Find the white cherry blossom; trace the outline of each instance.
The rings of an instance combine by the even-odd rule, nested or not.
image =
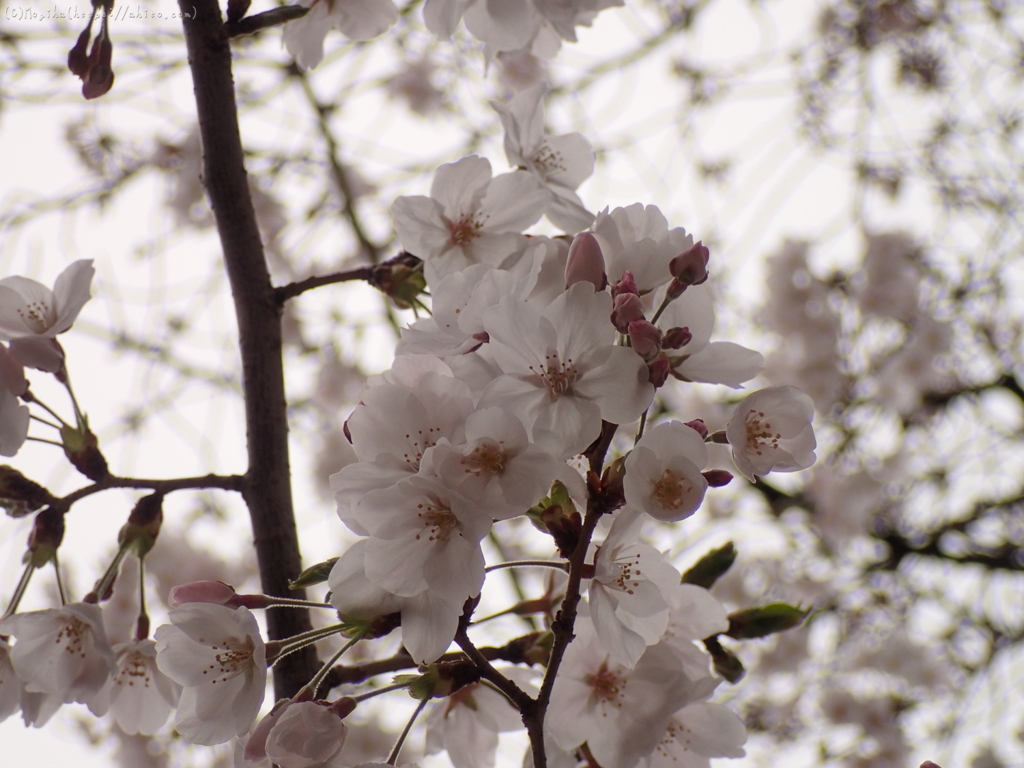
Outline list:
[[[401,597],[384,589],[367,578],[365,570],[367,539],[361,539],[351,546],[337,561],[331,571],[328,582],[331,592],[331,603],[345,619],[370,620],[393,613],[402,613],[401,629],[403,644],[416,663],[431,663],[441,656],[453,641],[467,594],[451,596],[429,589],[410,597]]]
[[[0,723],[19,710],[21,705],[21,695],[23,684],[16,674],[10,657],[11,646],[4,638],[0,637]]]
[[[116,658],[113,672],[107,683],[104,693],[108,697],[110,713],[122,731],[128,734],[153,734],[163,727],[178,701],[183,688],[161,672],[156,663],[156,645],[154,640],[133,640],[113,647]]]
[[[746,755],[743,745],[747,738],[746,729],[741,719],[728,708],[720,704],[702,701],[685,706],[671,717],[662,740],[651,754],[640,761],[638,768],[710,768],[710,758],[738,758]]]
[[[768,388],[754,392],[739,403],[725,430],[732,452],[733,460],[738,470],[751,481],[770,472],[792,472],[810,467],[815,461],[816,442],[812,426],[814,407],[810,397],[796,387],[785,386]]]
[[[737,388],[758,374],[763,366],[763,356],[759,353],[732,342],[710,341],[715,323],[715,316],[711,297],[705,285],[691,285],[681,296],[670,303],[658,322],[658,326],[664,330],[675,327],[687,327],[692,335],[692,340],[680,349],[671,353],[673,357],[681,357],[682,361],[674,365],[674,372],[687,381],[722,384]],[[659,305],[664,291],[659,291],[655,298],[655,306]]]
[[[591,228],[601,246],[606,265],[606,273],[610,283],[617,283],[628,269],[633,275],[638,289],[642,295],[668,283],[672,277],[668,267],[671,259],[694,245],[693,237],[680,227],[669,229],[667,219],[656,206],[637,203],[629,206],[617,208],[609,212],[607,208],[599,213]]]
[[[337,29],[348,38],[355,40],[369,40],[382,34],[398,21],[398,11],[392,0],[299,0],[299,4],[311,9],[306,15],[285,25],[283,36],[284,45],[300,67],[306,69],[317,66],[323,58],[323,45],[327,32],[331,29]]]
[[[543,98],[549,88],[543,82],[519,93],[506,104],[498,101],[490,101],[491,105],[500,115],[505,131],[504,148],[509,163],[530,172],[549,194],[544,213],[550,221],[567,232],[575,233],[588,227],[594,221],[594,215],[588,211],[575,191],[581,183],[593,173],[595,154],[589,142],[580,133],[552,136],[545,134],[544,123]]]
[[[246,733],[255,719],[265,695],[267,673],[266,652],[257,621],[251,612],[243,607],[235,609],[212,603],[190,603],[170,611],[168,615],[172,623],[158,627],[155,633],[158,668],[166,675],[184,687],[180,698],[175,720],[176,729],[191,743],[209,745],[219,744]]]
[[[85,702],[95,715],[106,713],[106,702],[100,694],[113,666],[114,656],[107,640],[99,605],[83,603],[70,603],[61,608],[15,614],[0,622],[0,634],[13,635],[16,641],[11,652],[11,662],[18,676],[25,684],[25,692],[52,695],[62,703]]]
[[[336,761],[346,739],[348,727],[340,717],[323,703],[307,701],[291,703],[280,713],[266,738],[265,753],[279,768],[327,768],[341,764]]]
[[[708,484],[701,473],[708,461],[708,454],[703,439],[696,430],[677,420],[657,425],[645,432],[625,461],[626,474],[623,483],[626,501],[632,507],[664,522],[678,522],[693,514],[703,501]]]
[[[52,289],[34,280],[19,276],[8,277],[0,280],[0,340],[11,341],[11,351],[18,360],[27,366],[50,372],[58,371],[63,364],[64,354],[54,337],[70,328],[86,302],[91,298],[91,282],[95,272],[91,260],[80,260],[72,263],[58,276]]]
[[[523,248],[526,238],[520,233],[541,218],[548,194],[530,173],[518,171],[491,178],[491,165],[486,159],[470,156],[453,163],[440,166],[434,176],[430,197],[412,196],[398,197],[392,207],[393,222],[399,239],[406,250],[424,260],[424,271],[429,285],[436,285],[441,279],[474,263],[487,263],[497,267],[509,256]]]
[[[605,540],[598,548],[594,559],[595,571],[588,588],[590,614],[601,643],[615,661],[632,668],[649,645],[658,642],[668,625],[669,607],[663,593],[679,585],[680,575],[655,548],[637,541],[643,519],[641,513],[627,508],[619,512]]]
[[[431,755],[446,749],[454,768],[490,768],[494,766],[499,733],[517,731],[524,727],[518,710],[513,708],[506,697],[494,690],[478,683],[474,683],[460,689],[450,696],[436,702],[426,721],[426,753]],[[530,694],[535,696],[536,690],[532,682],[537,673],[522,667],[499,667],[499,672]]]
[[[710,678],[692,680],[684,671],[675,653],[663,644],[649,646],[633,669],[614,661],[601,645],[591,624],[581,617],[576,626],[577,637],[568,647],[553,690],[546,723],[554,739],[563,749],[570,750],[585,742],[601,768],[633,768],[641,758],[651,753],[662,739],[671,716],[683,706],[696,699],[702,699],[717,684]]]
[[[568,458],[583,451],[600,433],[602,419],[614,423],[628,423],[638,418],[650,404],[654,392],[643,360],[631,349],[613,345],[614,330],[610,323],[611,297],[605,292],[595,293],[592,285],[585,282],[573,285],[539,314],[531,306],[507,296],[483,318],[490,338],[489,347],[504,375],[496,379],[485,391],[479,404],[501,406],[517,415],[530,432],[532,442],[559,458]]]

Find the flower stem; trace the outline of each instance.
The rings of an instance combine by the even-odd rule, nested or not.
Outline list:
[[[53,561],[59,595],[62,606],[66,605],[68,601],[65,586],[61,575],[58,556],[55,550],[53,557]]]
[[[389,765],[394,766],[405,741],[415,721],[427,703],[429,699],[422,699],[419,703],[416,709],[410,718],[392,750],[386,762]]]
[[[356,702],[361,702],[380,695],[398,690],[408,689],[408,683],[395,683],[393,684],[369,691],[352,697]]]
[[[293,607],[304,608],[308,607],[327,608],[334,608],[330,603],[317,602],[272,596],[267,595],[270,602],[264,607],[268,608],[281,607]]]
[[[336,623],[323,628],[310,630],[293,636],[281,641],[271,660],[274,663],[291,653],[332,635],[342,632],[348,625],[341,623]]]
[[[148,637],[150,624],[146,606],[145,574],[144,563],[144,557],[139,557],[139,583],[140,605],[139,613],[136,624],[136,640],[143,640]]]
[[[537,560],[520,560],[518,561],[510,561],[489,566],[484,569],[486,573],[506,568],[529,567],[545,567],[565,571],[569,570],[566,562]]]
[[[102,577],[98,580],[93,588],[92,593],[95,597],[95,602],[99,602],[103,600],[107,592],[111,587],[118,574],[120,566],[131,544],[126,542],[121,545],[113,560],[106,570]],[[88,597],[85,602],[92,602]]]
[[[346,652],[365,636],[367,630],[363,630],[355,636],[339,650],[327,661],[304,688],[308,690],[314,699],[317,693],[318,688],[333,666],[341,657]]]
[[[16,612],[21,600],[27,589],[33,573],[36,569],[30,561],[26,566],[18,583],[10,602],[1,619],[12,615]]]

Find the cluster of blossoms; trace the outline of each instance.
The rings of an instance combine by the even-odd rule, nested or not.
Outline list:
[[[485,46],[485,55],[489,58],[499,53],[525,51],[548,59],[558,52],[562,41],[576,42],[576,26],[590,26],[600,10],[623,5],[622,0],[451,0],[427,0],[423,9],[423,20],[428,30],[442,40],[450,40],[463,20],[468,31]],[[314,67],[322,60],[324,40],[329,29],[336,29],[352,40],[368,40],[383,34],[397,22],[400,13],[392,0],[300,0],[300,5],[311,10],[304,16],[286,25],[283,42],[302,68]]]
[[[238,766],[337,766],[348,729],[344,719],[362,700],[383,691],[348,691],[331,703],[316,697],[336,656],[301,691],[256,722],[265,697],[268,664],[302,646],[341,632],[358,642],[400,629],[404,649],[424,674],[398,683],[424,700],[444,696],[428,718],[428,750],[447,750],[456,768],[493,765],[498,733],[523,726],[509,699],[483,684],[472,656],[438,662],[455,641],[466,648],[468,624],[488,572],[481,543],[501,522],[525,515],[550,536],[563,559],[540,563],[570,575],[565,595],[575,591],[566,647],[556,656],[554,631],[530,635],[521,660],[548,667],[544,740],[549,762],[570,766],[584,758],[605,768],[707,765],[710,758],[742,756],[746,730],[734,712],[709,701],[719,683],[723,650],[715,636],[746,631],[703,586],[686,582],[665,555],[639,540],[645,523],[677,523],[695,514],[709,488],[729,483],[732,473],[710,465],[706,442],[729,443],[737,469],[748,478],[805,468],[815,460],[811,399],[792,386],[760,390],[741,400],[725,430],[710,434],[703,421],[646,423],[657,390],[681,382],[719,383],[737,388],[761,371],[761,355],[731,342],[715,341],[712,301],[705,287],[709,250],[651,206],[635,205],[591,215],[574,191],[593,169],[593,153],[583,136],[545,134],[541,85],[495,107],[506,129],[505,153],[517,170],[493,177],[489,161],[471,156],[437,170],[430,196],[398,198],[392,210],[406,265],[419,260],[432,294],[432,314],[405,330],[392,369],[371,379],[345,426],[356,460],[331,477],[339,518],[360,539],[334,562],[326,579],[340,624],[266,643],[251,609],[287,605],[287,600],[241,594],[218,581],[186,585],[171,592],[169,622],[148,638],[148,620],[140,619],[134,641],[110,647],[98,604],[110,585],[101,582],[86,602],[3,618],[0,651],[0,716],[21,709],[26,722],[41,726],[62,703],[84,702],[97,716],[109,711],[126,733],[154,733],[174,711],[175,728],[189,741],[210,746],[239,738]],[[0,328],[17,348],[59,350],[51,335],[66,329],[82,304],[83,262],[52,293],[18,277],[0,281]],[[143,557],[159,529],[158,500],[138,506],[121,540]],[[525,696],[539,689],[535,672],[516,666],[494,673]],[[604,467],[617,427],[636,423],[638,436],[630,450]],[[547,237],[523,233],[542,217],[575,236]],[[591,465],[588,473],[577,468],[580,455]],[[14,335],[14,313],[25,330]]]

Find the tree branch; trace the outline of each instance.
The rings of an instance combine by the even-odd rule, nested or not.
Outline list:
[[[239,492],[243,492],[246,477],[239,475],[224,476],[209,474],[204,476],[168,479],[145,479],[121,477],[109,475],[99,482],[84,487],[54,501],[50,506],[65,512],[76,502],[85,497],[110,489],[145,489],[165,493],[182,490],[220,489]]]
[[[247,437],[248,467],[243,494],[249,510],[264,593],[275,596],[304,597],[304,592],[289,591],[288,582],[302,571],[291,495],[288,432],[283,368],[280,311],[268,271],[245,172],[231,65],[231,51],[217,0],[179,0],[193,81],[203,150],[203,177],[215,218],[236,311],[243,376]],[[276,697],[292,697],[318,670],[314,648],[308,647],[287,656],[274,669]],[[270,639],[286,638],[312,628],[307,610],[272,611],[266,616]]]

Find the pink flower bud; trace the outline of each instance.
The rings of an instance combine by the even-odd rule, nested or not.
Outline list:
[[[660,387],[664,385],[671,371],[671,364],[665,356],[661,356],[654,360],[648,363],[649,382],[656,388]]]
[[[655,356],[660,350],[662,332],[655,325],[644,319],[628,322],[628,332],[633,349],[645,359]]]
[[[620,333],[627,333],[629,323],[644,319],[644,310],[642,302],[638,295],[631,293],[622,293],[615,297],[611,317],[611,322]]]
[[[663,348],[670,349],[679,349],[689,344],[692,339],[692,335],[688,327],[672,327],[664,335],[662,342]]]
[[[638,295],[639,293],[632,271],[626,270],[619,281],[611,287],[611,293],[614,298],[623,294],[631,294]]]
[[[565,272],[566,288],[578,282],[586,281],[592,283],[598,291],[603,290],[607,283],[603,254],[599,243],[591,232],[587,231],[577,234],[570,246]]]
[[[685,424],[699,433],[703,439],[707,438],[709,431],[704,421],[700,419],[696,419],[685,423]]]
[[[733,479],[733,475],[729,471],[718,469],[701,472],[710,487],[721,487],[728,484]]]
[[[198,581],[176,586],[171,589],[167,601],[170,608],[177,608],[186,603],[200,602],[211,603],[233,607],[237,607],[237,594],[233,587],[223,582],[209,580],[207,581]]]
[[[701,284],[707,280],[708,274],[706,267],[709,259],[709,249],[699,241],[690,248],[672,259],[670,263],[670,271],[672,276],[687,286]]]

